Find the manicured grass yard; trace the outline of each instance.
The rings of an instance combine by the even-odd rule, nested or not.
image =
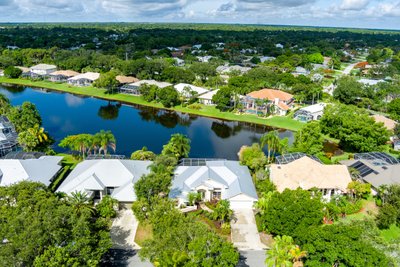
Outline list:
[[[147,240],[152,239],[153,235],[153,229],[151,225],[152,224],[149,224],[139,223],[135,237],[135,243],[139,245],[139,246],[143,246],[143,242]]]
[[[65,154],[61,153],[56,155],[64,157],[61,163],[63,167],[63,168],[54,181],[51,183],[50,188],[54,191],[56,190],[63,181],[68,175],[75,167],[80,161],[75,158],[71,155],[69,154]]]
[[[121,94],[108,94],[105,89],[100,89],[92,87],[75,87],[65,83],[55,83],[48,81],[33,81],[25,79],[11,79],[4,77],[0,77],[0,83],[5,83],[29,86],[43,88],[75,94],[94,97],[107,100],[118,101],[129,104],[136,104],[140,105],[166,109],[159,103],[147,102],[140,97],[136,96]],[[227,120],[246,122],[270,126],[272,127],[288,129],[288,130],[297,131],[302,128],[305,124],[288,117],[283,117],[261,118],[254,115],[244,114],[236,114],[229,112],[222,112],[212,106],[200,105],[203,107],[199,110],[191,109],[186,107],[178,106],[170,110],[175,110],[181,112]]]

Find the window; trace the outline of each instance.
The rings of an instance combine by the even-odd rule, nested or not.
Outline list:
[[[113,191],[114,191],[114,187],[107,187],[106,190],[106,195],[112,195]]]
[[[221,199],[221,192],[219,191],[214,191],[212,195],[213,197],[213,199]]]

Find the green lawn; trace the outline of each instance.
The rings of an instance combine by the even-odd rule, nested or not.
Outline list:
[[[11,79],[4,77],[0,77],[0,83],[5,83],[29,86],[34,87],[43,88],[75,94],[94,97],[107,100],[118,101],[129,104],[135,104],[159,108],[163,108],[161,103],[147,102],[139,96],[135,96],[122,94],[108,94],[105,89],[100,89],[92,87],[76,87],[63,83],[55,83],[48,81],[33,81],[25,79]],[[288,117],[281,117],[263,118],[247,114],[236,114],[229,112],[222,112],[212,106],[200,105],[203,107],[199,110],[191,109],[190,108],[178,106],[169,110],[175,110],[180,112],[193,114],[201,116],[210,117],[227,120],[246,122],[270,126],[273,127],[286,129],[294,131],[301,129],[305,124]]]
[[[75,167],[80,161],[71,156],[73,155],[60,153],[56,155],[64,157],[62,161],[61,162],[62,168],[58,175],[57,176],[51,184],[50,187],[54,192],[68,175]]]
[[[136,233],[134,242],[140,246],[143,246],[144,241],[148,240],[153,238],[153,228],[150,223],[139,223]]]

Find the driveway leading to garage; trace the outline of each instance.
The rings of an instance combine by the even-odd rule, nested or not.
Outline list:
[[[110,233],[113,244],[113,249],[132,250],[138,249],[140,248],[134,241],[138,225],[138,222],[135,217],[131,209],[123,209],[118,212],[118,217],[114,219],[111,229]]]
[[[244,251],[253,250],[262,250],[267,247],[261,243],[260,236],[257,230],[254,214],[252,209],[235,209],[234,212],[237,220],[231,222],[232,240],[233,244],[240,250]]]

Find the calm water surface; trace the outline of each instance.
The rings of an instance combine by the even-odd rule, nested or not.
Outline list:
[[[83,97],[65,93],[53,92],[25,87],[10,87],[0,84],[0,92],[8,97],[13,105],[19,105],[26,101],[30,101],[36,105],[42,117],[44,127],[56,141],[53,149],[59,152],[64,151],[56,145],[67,135],[83,133],[95,133],[103,129],[112,131],[117,140],[117,154],[123,154],[128,156],[134,151],[146,146],[149,150],[159,153],[163,146],[169,139],[172,133],[181,133],[187,135],[191,140],[191,157],[237,159],[237,153],[242,145],[248,145],[258,141],[261,135],[271,130],[270,128],[253,124],[227,121],[202,117],[138,106],[130,106],[89,97]],[[288,137],[292,141],[293,135],[292,131],[280,130],[280,137]]]

